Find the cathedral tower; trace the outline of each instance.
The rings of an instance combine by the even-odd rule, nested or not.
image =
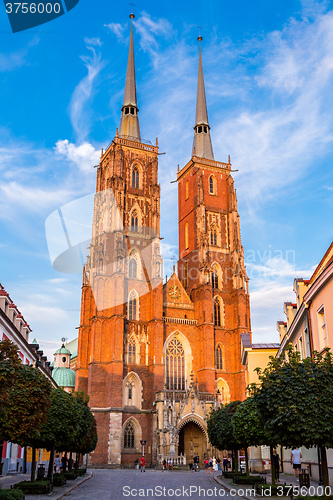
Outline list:
[[[201,39],[199,35],[199,61],[196,112],[192,158],[178,173],[179,219],[179,254],[178,271],[184,287],[194,302],[202,350],[197,360],[197,376],[201,390],[211,393],[218,390],[221,395],[227,391],[231,400],[244,399],[245,393],[245,381],[241,358],[241,333],[250,330],[249,296],[247,286],[248,280],[244,263],[243,248],[241,244],[239,218],[235,188],[232,177],[230,159],[226,164],[214,160],[206,102],[201,50]]]
[[[160,187],[158,183],[158,145],[147,144],[141,140],[138,113],[135,76],[132,13],[129,53],[124,96],[119,132],[101,156],[97,172],[92,241],[90,251],[84,271],[78,353],[77,383],[76,388],[89,394],[91,407],[97,420],[99,441],[97,448],[92,456],[93,463],[119,465],[123,462],[133,463],[141,451],[140,441],[145,439],[147,458],[151,456],[152,440],[150,433],[154,394],[149,387],[163,386],[163,368],[161,356],[163,339],[162,304],[162,258],[160,254]]]
[[[240,235],[239,217],[230,161],[223,163],[215,161],[210,135],[200,45],[196,114],[192,158],[177,174],[179,203],[179,254],[178,269],[162,284],[162,259],[160,251],[160,187],[158,183],[158,146],[141,140],[135,76],[133,33],[133,15],[131,15],[130,43],[124,96],[119,131],[101,156],[98,168],[91,245],[83,275],[81,311],[76,379],[76,390],[84,390],[90,397],[90,406],[97,420],[98,444],[90,458],[92,466],[133,467],[142,455],[144,441],[146,462],[155,464],[171,458],[176,465],[185,467],[196,453],[203,465],[204,454],[213,454],[208,438],[206,419],[211,407],[245,397],[245,378],[241,360],[240,334],[250,330],[249,296]]]

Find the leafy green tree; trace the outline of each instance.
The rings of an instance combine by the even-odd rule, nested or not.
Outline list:
[[[22,364],[17,353],[19,349],[11,342],[7,340],[0,342],[0,440],[10,441],[21,445],[26,446],[30,440],[38,437],[43,424],[46,422],[48,410],[50,406],[50,395],[52,386],[49,380],[37,369],[31,366]],[[32,472],[34,473],[35,462],[33,459],[32,468]]]
[[[328,485],[328,473],[326,451],[327,447],[333,448],[333,356],[327,347],[322,353],[314,352],[313,357],[301,360],[299,353],[290,346],[286,353],[277,358],[272,358],[266,369],[262,371],[258,369],[259,378],[261,385],[253,391],[257,406],[265,423],[265,431],[276,437],[277,442],[286,447],[297,446],[311,447],[317,445],[321,449],[324,486]]]
[[[234,455],[233,467],[235,471],[238,469],[237,456],[237,450],[241,449],[241,445],[237,440],[234,433],[234,429],[232,423],[232,418],[237,409],[237,406],[242,402],[238,401],[234,401],[228,404],[222,405],[216,409],[212,409],[207,420],[207,430],[209,439],[212,445],[221,451],[224,450],[232,450]]]
[[[273,448],[276,443],[276,439],[265,431],[265,424],[259,411],[254,397],[250,396],[238,406],[232,418],[232,422],[235,438],[245,450],[246,466],[246,473],[249,477],[248,453],[247,448],[251,446],[270,445],[272,456]],[[272,483],[275,484],[275,470],[273,461],[271,455],[271,461]]]

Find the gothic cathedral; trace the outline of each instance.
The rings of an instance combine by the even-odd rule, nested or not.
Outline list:
[[[137,103],[132,22],[124,98],[119,130],[101,157],[97,172],[92,241],[84,270],[76,379],[76,390],[84,390],[90,397],[90,405],[98,424],[98,445],[90,458],[92,466],[131,466],[142,457],[143,447],[147,463],[158,464],[165,458],[172,458],[174,463],[187,464],[196,453],[203,463],[205,453],[213,453],[207,435],[206,418],[212,406],[245,398],[245,378],[241,358],[241,333],[250,331],[250,317],[248,284],[241,241],[236,195],[231,172],[231,164],[215,161],[210,135],[203,74],[200,36],[197,98],[192,157],[184,167],[177,172],[179,216],[179,257],[177,271],[163,284],[162,257],[160,251],[160,186],[158,182],[158,146],[141,141]]]

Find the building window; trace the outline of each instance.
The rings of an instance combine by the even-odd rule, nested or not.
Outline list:
[[[187,250],[189,247],[189,241],[188,228],[188,224],[186,221],[185,226],[185,249]]]
[[[132,171],[132,188],[139,188],[139,171],[137,167],[135,166]]]
[[[323,306],[319,309],[318,314],[318,327],[319,345],[319,349],[320,351],[326,347],[327,345],[327,337],[326,328],[325,313],[324,306]]]
[[[131,230],[135,232],[139,231],[138,230],[138,215],[136,210],[134,210],[131,216]]]
[[[131,400],[132,400],[132,384],[129,384],[128,389],[128,399]]]
[[[210,239],[210,241],[211,245],[212,245],[216,246],[217,244],[217,231],[215,227],[211,228]]]
[[[166,388],[169,390],[185,390],[185,355],[183,347],[181,343],[177,338],[173,338],[169,343],[167,347],[166,360]]]
[[[217,289],[219,288],[218,277],[217,273],[215,272],[213,272],[212,275],[212,286],[213,288],[217,288]]]
[[[209,194],[215,194],[215,180],[214,176],[210,176],[209,179]]]
[[[187,288],[188,286],[188,262],[186,262],[184,263],[183,272],[183,279],[184,287]]]
[[[134,337],[132,336],[129,341],[128,344],[128,363],[135,363],[136,361],[136,343]]]
[[[185,199],[186,201],[189,197],[189,184],[188,179],[185,184]]]
[[[131,259],[130,257],[129,268],[129,278],[137,278],[137,263],[135,258],[133,256]]]
[[[217,326],[221,326],[221,305],[219,299],[216,297],[214,300],[214,325]]]
[[[133,289],[130,293],[129,297],[128,306],[128,319],[131,320],[137,320],[138,318],[138,297],[135,291]]]
[[[222,348],[220,344],[217,345],[215,352],[215,365],[216,369],[221,370],[223,369],[223,363],[222,352]]]
[[[134,442],[135,434],[134,429],[132,423],[128,423],[124,431],[124,448],[134,448]]]

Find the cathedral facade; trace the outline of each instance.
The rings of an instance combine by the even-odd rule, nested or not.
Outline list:
[[[90,397],[90,405],[98,424],[98,445],[90,457],[92,465],[113,467],[132,466],[144,453],[147,463],[157,464],[167,457],[179,464],[189,463],[197,453],[202,463],[206,454],[212,453],[207,434],[206,418],[211,408],[223,403],[245,399],[245,377],[241,359],[241,333],[250,332],[250,316],[248,286],[240,235],[239,217],[230,161],[223,163],[214,160],[207,111],[201,53],[201,37],[199,37],[199,63],[196,114],[192,155],[188,163],[177,173],[179,209],[179,258],[177,268],[164,284],[162,279],[163,265],[160,249],[160,186],[158,182],[158,145],[148,144],[141,140],[137,103],[132,24],[124,97],[119,130],[106,150],[102,152],[97,174],[92,243],[84,270],[75,390],[84,390]]]

